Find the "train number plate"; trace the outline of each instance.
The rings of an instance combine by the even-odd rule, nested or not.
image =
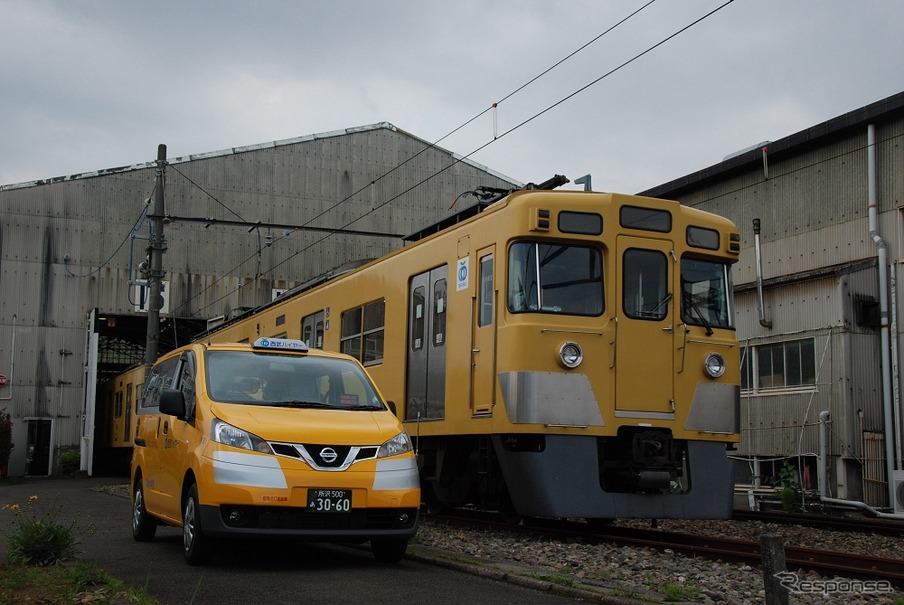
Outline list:
[[[313,489],[309,489],[307,499],[307,511],[312,512],[335,513],[347,513],[351,512],[352,490]]]

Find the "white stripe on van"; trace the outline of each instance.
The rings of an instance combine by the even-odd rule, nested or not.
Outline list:
[[[411,457],[406,458],[377,460],[377,467],[374,476],[373,490],[402,490],[417,489],[419,485],[419,478],[415,458]]]
[[[277,459],[273,457],[238,452],[216,451],[213,455],[214,481],[219,484],[237,485],[252,487],[283,489],[287,487],[286,479]]]

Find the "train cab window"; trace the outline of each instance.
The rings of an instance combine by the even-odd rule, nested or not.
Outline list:
[[[620,210],[620,225],[626,228],[668,233],[672,228],[672,218],[671,213],[667,211],[650,208],[634,206],[623,206]]]
[[[590,235],[601,235],[603,231],[603,217],[597,213],[591,213],[567,211],[563,211],[558,214],[558,228],[561,233],[572,233]]]
[[[725,328],[733,328],[732,288],[729,265],[719,262],[689,258],[681,258],[681,277],[682,291],[681,312],[682,320],[691,325],[700,325],[709,330],[714,327]]]
[[[589,246],[551,244],[531,242],[519,242],[511,246],[509,253],[507,302],[509,312],[537,312],[578,315],[597,316],[603,312],[602,256],[598,248]]]
[[[668,259],[661,251],[642,249],[630,249],[625,252],[623,260],[623,308],[626,316],[635,319],[658,321],[665,319],[669,309],[669,302],[672,297],[668,289]]]
[[[688,226],[686,233],[686,243],[690,246],[712,250],[719,250],[720,244],[720,236],[717,230],[694,226]]]

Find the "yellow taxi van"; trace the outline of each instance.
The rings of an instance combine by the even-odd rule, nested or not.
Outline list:
[[[194,343],[175,350],[161,357],[146,376],[143,399],[140,403],[131,468],[133,538],[137,541],[152,541],[159,523],[182,528],[185,561],[193,566],[208,563],[215,543],[221,539],[274,537],[327,542],[369,542],[376,560],[398,562],[404,555],[409,539],[416,533],[420,493],[416,462],[410,437],[357,360],[348,356],[309,349],[302,341],[262,337],[253,343],[217,344]]]

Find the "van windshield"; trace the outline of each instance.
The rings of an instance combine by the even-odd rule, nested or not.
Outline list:
[[[270,406],[331,408],[349,410],[379,410],[386,409],[363,370],[353,362],[341,359],[244,351],[208,351],[205,356],[208,395],[212,400],[227,403]]]

